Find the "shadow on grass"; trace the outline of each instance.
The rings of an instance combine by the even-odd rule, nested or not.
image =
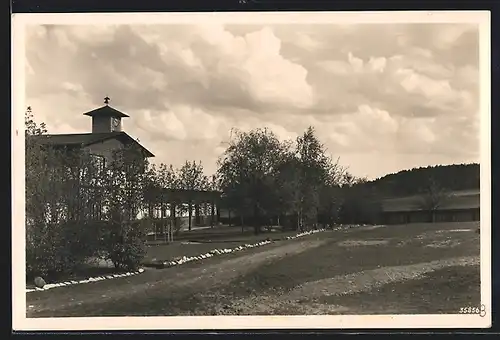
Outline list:
[[[457,246],[441,248],[424,247],[426,243],[435,241],[435,239],[423,240],[415,240],[414,235],[419,234],[421,230],[408,229],[404,230],[398,227],[397,232],[391,233],[390,228],[383,228],[366,232],[326,233],[321,237],[328,237],[332,241],[327,244],[303,253],[286,257],[275,262],[261,266],[258,270],[251,272],[239,277],[219,291],[221,295],[245,297],[254,292],[258,292],[262,294],[272,294],[286,292],[304,283],[359,272],[386,267],[409,265],[457,257],[474,256],[479,256],[479,236],[473,232],[456,233],[453,238],[461,243]],[[358,240],[383,239],[385,235],[392,236],[387,244],[377,244],[361,246],[345,247],[338,246],[339,241]],[[402,240],[409,241],[402,247],[397,245]],[[432,229],[436,230],[436,226],[423,226],[423,229]],[[436,237],[441,237],[438,233]]]
[[[350,314],[458,314],[461,307],[480,307],[480,266],[475,266],[441,268],[425,275],[420,279],[388,284],[371,291],[335,297],[324,297],[320,299],[321,303],[340,305],[348,308]]]

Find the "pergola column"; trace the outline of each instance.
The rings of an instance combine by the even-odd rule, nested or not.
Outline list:
[[[199,202],[195,202],[195,225],[198,226],[200,225],[200,206]]]
[[[214,219],[215,215],[215,205],[213,199],[210,203],[211,207],[211,220],[210,218],[211,227],[214,227],[215,221],[214,222],[215,218]]]

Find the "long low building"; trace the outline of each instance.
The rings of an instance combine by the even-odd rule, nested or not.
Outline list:
[[[465,191],[463,192],[455,192],[451,194],[432,212],[427,209],[422,208],[423,196],[415,196],[387,199],[382,202],[382,223],[387,224],[423,223],[432,222],[457,222],[480,221],[480,195],[479,191]]]

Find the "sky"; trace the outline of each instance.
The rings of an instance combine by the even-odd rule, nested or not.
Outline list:
[[[103,97],[110,96],[110,106],[129,114],[123,121],[123,130],[139,141],[155,155],[154,162],[180,166],[187,160],[201,161],[208,175],[215,171],[217,159],[225,149],[233,128],[245,131],[266,126],[281,139],[294,139],[312,125],[329,154],[355,175],[372,179],[404,169],[430,165],[479,162],[479,31],[477,25],[416,23],[412,24],[367,24],[335,25],[331,24],[211,25],[177,24],[149,25],[29,25],[26,29],[26,102],[32,109],[37,121],[46,123],[50,133],[83,133],[91,131],[91,119],[82,114],[103,105]]]

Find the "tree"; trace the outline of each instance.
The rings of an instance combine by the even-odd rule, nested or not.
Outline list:
[[[232,201],[238,208],[240,216],[250,215],[256,234],[260,233],[263,221],[276,211],[275,171],[283,158],[286,147],[270,130],[261,128],[246,132],[236,132],[227,149],[218,161],[218,169],[217,174],[220,179],[221,187],[228,200]]]
[[[362,185],[354,185],[350,186],[344,186],[341,188],[342,194],[342,202],[339,213],[339,219],[341,223],[368,224],[378,223],[379,218],[382,210],[380,197],[377,195],[376,191]]]
[[[31,106],[28,106],[26,111],[25,114],[25,136],[37,136],[42,135],[47,133],[46,124],[42,121],[39,125],[34,119],[34,117]]]
[[[187,191],[188,197],[188,230],[191,231],[192,227],[192,219],[193,201],[195,193],[192,191],[201,190],[206,190],[209,186],[209,179],[204,174],[204,170],[201,162],[197,163],[195,161],[191,162],[186,161],[184,165],[178,170],[178,185],[180,189]]]
[[[38,124],[34,119],[30,107],[25,114],[26,178],[26,263],[28,275],[42,275],[51,279],[59,275],[63,272],[72,271],[85,262],[87,258],[95,254],[98,247],[98,233],[97,226],[92,219],[92,204],[99,204],[101,198],[94,188],[99,176],[92,164],[89,153],[78,150],[66,150],[49,147],[43,143],[47,131],[44,123]]]
[[[304,222],[309,225],[317,222],[318,211],[320,204],[320,193],[321,189],[328,180],[330,160],[327,156],[324,146],[315,135],[314,128],[310,126],[303,134],[297,138],[297,156],[299,161],[300,175],[300,198],[298,216],[299,226],[303,226]]]
[[[143,225],[138,220],[138,215],[146,206],[146,191],[148,183],[148,163],[141,151],[133,146],[128,146],[114,151],[106,171],[106,219],[108,223],[103,240],[103,245],[108,257],[117,268],[132,269],[137,267],[145,254],[145,245]]]
[[[342,198],[342,180],[348,170],[339,164],[339,159],[337,159],[335,163],[331,161],[328,162],[327,174],[326,180],[320,191],[320,210],[319,208],[320,216],[321,224],[330,226],[338,221],[343,201]]]
[[[428,179],[427,184],[422,188],[423,190],[420,202],[420,207],[425,211],[429,212],[430,221],[434,223],[436,218],[436,213],[439,208],[445,204],[451,195],[450,191],[444,188],[432,177]]]
[[[301,169],[300,162],[296,156],[294,150],[286,150],[281,161],[276,168],[275,179],[277,193],[276,198],[278,217],[279,218],[283,215],[285,216],[296,215],[300,208],[301,198]],[[294,226],[298,229],[298,220],[296,219],[293,221],[287,220],[285,224]]]

